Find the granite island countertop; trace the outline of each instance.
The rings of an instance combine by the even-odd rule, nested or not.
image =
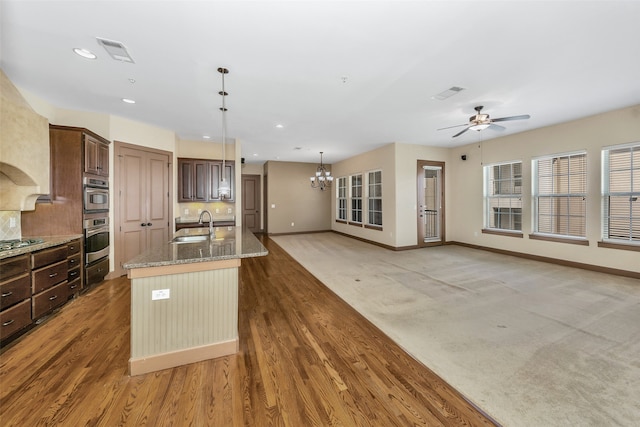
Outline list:
[[[214,227],[215,237],[200,242],[178,243],[167,242],[150,249],[123,264],[124,269],[133,269],[166,266],[232,259],[264,256],[269,253],[252,232],[241,227],[231,226],[227,227]],[[199,235],[209,235],[209,228],[191,228],[179,230],[173,237]]]
[[[25,239],[42,239],[41,243],[34,244],[10,250],[0,252],[0,260],[3,259],[32,252],[64,244],[83,237],[82,233],[72,235],[55,236],[35,237],[22,237]]]

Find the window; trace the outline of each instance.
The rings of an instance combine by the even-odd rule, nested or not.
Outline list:
[[[602,178],[603,182],[602,197],[603,214],[602,219],[603,239],[626,243],[640,243],[640,143],[635,143],[635,145],[619,146],[603,150],[602,160],[603,164]]]
[[[485,228],[515,231],[522,231],[522,162],[512,162],[503,164],[489,165],[484,167],[485,188]]]
[[[336,219],[339,221],[347,221],[347,177],[340,177],[337,181],[337,190],[336,194],[337,200],[336,206],[337,208]]]
[[[534,228],[535,233],[551,234],[569,237],[586,237],[586,192],[587,172],[586,153],[579,153],[550,157],[538,158],[533,161]]]
[[[374,171],[368,173],[368,225],[378,227],[382,227],[382,171]]]
[[[350,176],[351,184],[351,218],[350,222],[359,224],[362,223],[362,215],[363,211],[362,198],[362,174],[359,174]]]

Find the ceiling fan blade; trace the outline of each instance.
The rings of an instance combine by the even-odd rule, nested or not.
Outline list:
[[[491,129],[499,131],[502,131],[506,129],[505,127],[491,123],[489,127]]]
[[[444,130],[458,127],[463,126],[468,126],[468,124],[459,124],[461,125],[456,125],[448,127],[440,128],[436,130],[440,131],[438,130]]]
[[[452,136],[452,138],[458,137],[459,136],[469,130],[469,127],[466,128],[458,133]]]
[[[496,122],[507,121],[516,120],[529,119],[530,117],[530,115],[526,114],[528,115],[522,115],[506,117],[494,119],[492,119],[492,122]]]

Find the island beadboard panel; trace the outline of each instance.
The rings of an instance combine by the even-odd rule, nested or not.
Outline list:
[[[130,364],[131,376],[152,371],[159,367],[162,369],[235,353],[238,347],[238,267],[132,279],[131,295],[132,309],[131,320],[131,355]],[[152,300],[152,292],[163,289],[167,299]]]

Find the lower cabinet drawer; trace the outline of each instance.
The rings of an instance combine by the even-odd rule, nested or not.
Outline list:
[[[26,327],[31,324],[31,299],[27,299],[27,300],[1,312],[0,313],[0,339],[4,339]]]
[[[31,296],[31,282],[30,275],[27,273],[23,275],[9,280],[5,282],[0,283],[0,310],[11,306]]]
[[[71,269],[81,266],[81,254],[78,253],[78,254],[68,258],[68,268]]]
[[[95,284],[101,282],[108,273],[109,271],[109,258],[105,256],[105,258],[97,263],[86,268],[85,273],[85,286]]]
[[[74,280],[70,280],[67,282],[68,294],[69,299],[73,294],[77,294],[81,289],[82,285],[80,277],[75,278]]]
[[[66,259],[64,260],[38,270],[33,270],[32,274],[33,284],[33,294],[37,293],[49,288],[50,287],[67,279],[68,273],[68,263]]]
[[[37,319],[57,307],[64,304],[68,298],[68,288],[66,280],[64,282],[53,287],[39,294],[32,297],[33,303],[33,320]]]

